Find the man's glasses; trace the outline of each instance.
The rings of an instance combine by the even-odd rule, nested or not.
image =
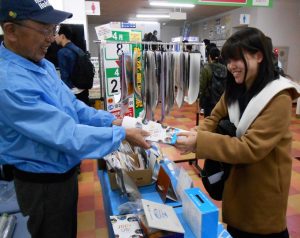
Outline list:
[[[60,25],[55,25],[53,28],[49,29],[39,29],[23,24],[19,22],[13,22],[13,23],[22,27],[24,27],[35,31],[45,36],[45,37],[49,37],[57,35],[59,31],[60,27]]]

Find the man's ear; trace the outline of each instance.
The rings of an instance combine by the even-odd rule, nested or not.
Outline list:
[[[2,25],[2,29],[4,33],[5,38],[10,41],[15,41],[17,40],[16,33],[16,28],[15,24],[14,24],[10,22],[7,22]]]
[[[59,35],[63,38],[61,39],[65,39],[63,40],[67,39],[65,35],[65,34],[64,35],[63,33]]]

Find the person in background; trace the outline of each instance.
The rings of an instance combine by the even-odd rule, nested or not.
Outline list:
[[[189,43],[188,40],[183,40],[182,43],[184,43],[184,47],[185,45],[184,50],[186,52],[190,52],[188,53],[192,52],[192,45],[191,44],[187,44]]]
[[[147,39],[148,33],[144,33],[144,35],[142,41],[147,41]]]
[[[23,215],[28,217],[27,226],[32,238],[75,238],[77,233],[77,209],[78,191],[77,166],[83,158],[99,159],[111,152],[117,150],[121,142],[125,139],[130,143],[147,149],[151,146],[143,139],[149,134],[141,129],[126,129],[120,126],[122,121],[106,111],[98,110],[88,106],[76,98],[66,85],[58,76],[53,64],[44,58],[48,48],[54,40],[59,29],[58,24],[66,19],[72,17],[72,13],[56,10],[46,1],[26,0],[0,0],[0,24],[4,33],[4,40],[0,47],[0,100],[1,104],[0,117],[0,164],[9,164],[14,166],[13,175],[18,204]]]
[[[217,47],[215,43],[210,43],[206,45],[206,51],[207,61],[208,59],[208,55],[211,49],[212,48],[216,48]]]
[[[152,38],[152,32],[148,32],[150,33],[145,33],[144,36],[143,41],[146,42],[150,42]],[[143,49],[148,50],[149,49],[149,45],[148,44],[144,44],[143,47]]]
[[[208,62],[208,55],[210,51],[211,48],[217,47],[215,43],[210,42],[210,40],[208,39],[204,39],[203,41],[205,45],[205,56]]]
[[[158,41],[157,34],[158,34],[157,30],[154,30],[151,36],[150,41],[157,42]]]
[[[211,113],[195,131],[178,133],[178,139],[175,146],[184,154],[192,152],[196,153],[197,158],[207,158],[231,164],[231,168],[229,176],[225,182],[222,204],[223,221],[227,224],[227,229],[233,238],[289,238],[286,216],[292,165],[291,151],[292,135],[289,129],[292,111],[292,100],[299,97],[299,89],[287,79],[279,78],[279,74],[275,71],[271,52],[268,47],[266,37],[259,29],[248,27],[235,33],[227,39],[223,46],[221,54],[227,64],[228,74],[225,92]],[[214,133],[219,121],[229,115],[237,120],[241,119],[250,114],[245,110],[249,102],[265,88],[270,85],[284,83],[288,84],[288,88],[282,87],[278,93],[274,95],[261,111],[258,109],[257,115],[245,132],[236,137],[232,137]],[[236,105],[235,113],[229,114],[229,107]],[[251,104],[255,107],[259,106]]]
[[[203,43],[205,44],[206,47],[209,43],[210,45],[210,40],[208,39],[203,39]]]
[[[218,48],[214,47],[210,49],[208,56],[208,62],[201,71],[200,78],[200,106],[204,111],[204,116],[206,117],[210,115],[212,110],[221,97],[225,89],[225,85],[227,73],[227,69],[225,65],[224,65],[219,62],[220,56],[220,52]],[[213,76],[215,77],[215,80],[212,80]]]
[[[61,25],[57,35],[55,36],[55,40],[56,44],[62,47],[57,53],[58,66],[59,66],[61,78],[65,83],[72,91],[75,94],[76,98],[84,102],[85,104],[90,105],[89,98],[89,89],[80,89],[74,86],[71,80],[71,75],[73,71],[76,64],[77,56],[76,52],[83,51],[71,41],[72,36],[72,32],[69,26],[65,25]]]
[[[210,43],[210,40],[208,39],[204,39],[203,42],[205,45],[205,57],[207,60],[208,62],[208,49],[207,48]]]

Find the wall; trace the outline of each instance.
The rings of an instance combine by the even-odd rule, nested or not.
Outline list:
[[[239,8],[232,11],[193,23],[192,31],[192,35],[197,35],[202,39],[210,37],[203,29],[206,22],[213,21],[218,18],[229,18],[228,27],[228,36],[243,26],[239,24],[240,14],[250,14],[250,22],[249,26],[256,27],[263,31],[268,36],[272,38],[274,47],[281,47],[288,46],[289,50],[287,62],[287,68],[286,73],[292,77],[296,81],[300,82],[300,69],[299,65],[300,53],[300,1],[298,0],[273,0],[273,8],[256,7],[258,8]]]
[[[154,23],[148,24],[140,23],[136,23],[136,28],[137,30],[141,30],[142,32],[142,37],[143,37],[145,33],[153,32],[155,29],[157,32],[157,38],[160,39],[161,39],[161,30],[160,23]]]
[[[274,5],[272,9],[262,8],[257,9],[257,18],[254,26],[260,29],[267,35],[272,38],[273,43],[274,47],[289,47],[288,57],[287,62],[287,73],[296,81],[300,82],[300,66],[299,62],[300,58],[300,0],[277,0],[272,4]]]
[[[89,39],[87,22],[87,18],[85,12],[85,0],[76,0],[76,4],[74,4],[74,1],[67,0],[63,0],[63,10],[66,11],[73,13],[73,17],[64,21],[64,23],[77,24],[83,24],[84,26],[85,39],[86,41],[87,46],[87,50],[89,50]],[[54,0],[56,1],[58,0]]]
[[[178,25],[180,26],[171,26],[165,25],[164,27],[162,24],[161,29],[161,38],[160,38],[162,42],[171,42],[171,40],[173,37],[177,37],[181,35],[181,30],[182,24]]]
[[[89,43],[91,56],[94,57],[98,57],[98,44],[94,43],[93,41],[97,40],[97,36],[96,34],[95,27],[98,25],[92,24],[88,24]]]

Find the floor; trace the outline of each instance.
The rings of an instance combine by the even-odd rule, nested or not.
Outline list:
[[[97,162],[94,160],[85,160],[82,164],[81,169],[81,173],[79,176],[79,191],[78,214],[78,238],[104,238],[108,237],[104,212],[103,207],[102,194],[100,184],[97,175]],[[291,129],[293,133],[293,138],[292,153],[294,157],[293,164],[292,178],[288,205],[287,218],[289,231],[292,238],[300,238],[300,119],[295,116],[295,109],[293,109],[294,116],[292,117]],[[183,129],[189,129],[195,126],[196,120],[196,112],[197,108],[195,104],[193,105],[184,105],[181,109],[175,108],[170,115],[166,118],[165,123]],[[183,166],[193,180],[196,187],[200,187],[204,191],[201,181],[194,167],[185,162],[183,163],[178,163],[178,166]],[[173,146],[163,146],[163,151],[169,158],[186,159],[193,157],[193,155],[181,156]],[[221,203],[219,202],[214,203],[220,208]],[[200,123],[203,118],[200,118]]]

